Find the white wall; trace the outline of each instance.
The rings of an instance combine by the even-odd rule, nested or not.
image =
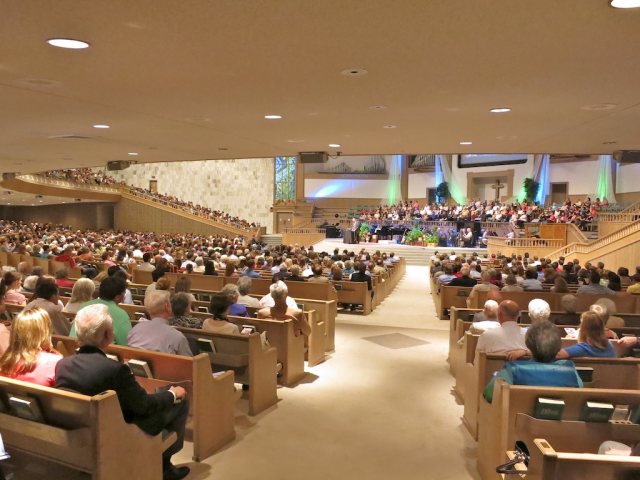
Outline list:
[[[435,173],[431,172],[418,172],[414,173],[410,173],[408,177],[408,198],[425,198],[427,190],[427,188],[436,188],[435,179]]]
[[[599,161],[595,160],[587,160],[585,161],[578,161],[563,163],[550,163],[550,183],[557,183],[568,182],[568,195],[583,194],[593,196],[597,190]]]
[[[272,214],[269,210],[273,203],[274,189],[274,158],[256,158],[258,159],[217,160],[136,164],[125,170],[118,172],[108,172],[114,177],[139,188],[149,188],[149,180],[157,179],[159,193],[169,195],[214,209],[223,211],[251,222],[256,222],[267,227],[267,231],[272,231]]]
[[[368,198],[381,200],[387,198],[388,194],[388,180],[384,179],[376,180],[354,179],[315,179],[305,179],[304,192],[306,197],[311,198]]]
[[[452,172],[453,180],[458,186],[462,195],[466,197],[467,191],[467,173],[472,173],[476,172],[480,173],[496,171],[514,170],[513,189],[513,194],[515,198],[521,189],[524,179],[532,175],[533,167],[533,155],[527,155],[527,162],[523,164],[501,165],[486,167],[458,168],[458,155],[453,155],[452,166]],[[501,193],[506,196],[504,189]]]
[[[616,190],[617,193],[623,193],[636,192],[640,191],[640,164],[620,164],[618,168]]]

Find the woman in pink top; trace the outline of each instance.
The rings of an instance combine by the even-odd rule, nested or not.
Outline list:
[[[26,305],[26,298],[19,290],[21,286],[21,280],[20,275],[11,271],[7,271],[0,282],[0,296],[4,295],[3,301],[7,303],[22,305]]]
[[[34,308],[22,312],[13,320],[8,348],[0,358],[0,375],[15,379],[34,383],[45,386],[54,386],[56,364],[63,357],[52,348],[51,338],[52,332],[51,321],[45,310],[38,308]]]

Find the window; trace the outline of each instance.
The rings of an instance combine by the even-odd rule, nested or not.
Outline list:
[[[294,202],[296,198],[296,186],[295,182],[296,172],[296,156],[288,156],[286,157],[275,157],[275,202]]]

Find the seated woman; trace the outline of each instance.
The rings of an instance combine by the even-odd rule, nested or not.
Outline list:
[[[555,360],[561,347],[561,337],[556,326],[549,322],[540,322],[531,325],[528,329],[525,338],[526,345],[531,353],[532,360],[509,361],[492,379],[485,388],[484,397],[491,403],[496,379],[501,378],[511,385],[551,386],[562,387],[583,387],[582,382],[577,373],[574,363],[568,360]]]
[[[238,303],[239,295],[240,297],[238,285],[231,283],[224,285],[224,286],[221,292],[222,293],[228,296],[231,303],[227,310],[227,314],[229,315],[245,317],[249,317],[246,306]]]
[[[191,281],[186,275],[182,275],[177,278],[174,288],[174,293],[178,293],[183,292],[187,294],[190,298],[191,303],[195,302],[196,300],[195,296],[191,292]]]
[[[4,295],[4,302],[23,306],[26,305],[26,296],[20,293],[21,283],[21,277],[17,272],[7,271],[0,281],[0,295]]]
[[[217,293],[212,297],[209,309],[213,317],[207,319],[203,322],[202,329],[210,332],[228,334],[239,334],[239,328],[234,324],[227,321],[227,311],[230,305],[232,304],[230,299],[225,293]]]
[[[87,278],[80,278],[74,285],[72,291],[71,296],[68,302],[65,306],[63,312],[76,314],[84,305],[88,301],[92,300],[95,289],[95,283],[91,280]]]
[[[195,328],[202,328],[203,324],[203,319],[191,315],[191,305],[192,301],[189,293],[182,292],[172,294],[170,301],[173,316],[169,320],[169,325],[178,327]]]
[[[296,336],[311,334],[311,328],[303,312],[296,308],[292,308],[287,305],[288,289],[284,282],[279,281],[270,286],[270,294],[275,304],[271,307],[265,307],[258,311],[258,318],[281,320],[286,320],[290,319],[294,321],[294,332]]]
[[[62,356],[54,350],[51,341],[52,330],[50,317],[45,310],[38,308],[32,308],[21,312],[13,321],[8,348],[0,358],[0,375],[16,379],[50,387],[54,386],[55,374],[55,366]]]
[[[217,276],[218,274],[215,269],[214,261],[210,260],[205,260],[204,263],[204,268],[203,275],[206,275]]]
[[[596,312],[590,310],[582,313],[578,339],[578,343],[562,349],[558,352],[557,359],[563,359],[577,357],[617,357],[616,351],[607,338],[605,331],[605,324],[602,315]]]

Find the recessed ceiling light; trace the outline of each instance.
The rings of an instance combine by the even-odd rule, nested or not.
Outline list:
[[[229,149],[226,147],[218,147],[218,150],[221,151],[226,151]]]
[[[110,127],[110,125],[102,124],[95,124],[94,123],[93,128],[100,129],[109,129]]]
[[[469,141],[462,141],[458,143],[461,145],[472,145],[473,142]]]
[[[62,38],[52,38],[47,40],[47,43],[52,46],[68,49],[87,49],[90,45],[89,43],[84,41],[72,39]]]
[[[605,145],[608,145],[617,144],[617,141],[606,141],[601,144]]]
[[[493,113],[506,113],[511,112],[511,108],[505,107],[496,107],[498,108],[494,108],[490,109],[490,112]]]
[[[351,69],[346,69],[340,72],[342,75],[349,76],[353,77],[366,75],[368,72],[367,70],[360,68],[349,68]]]
[[[395,125],[390,124],[388,125],[384,125],[383,128],[388,129],[394,129],[398,127]]]
[[[615,8],[625,9],[634,8],[639,8],[640,6],[640,0],[611,0],[610,5]]]
[[[373,105],[368,107],[370,110],[374,110],[377,111],[386,109],[388,108],[384,105]]]
[[[603,104],[598,104],[586,105],[581,107],[582,110],[591,111],[602,111],[615,109],[617,106],[617,104],[607,103],[601,103]]]
[[[305,141],[302,139],[288,139],[287,142],[290,143],[302,143]]]
[[[264,118],[268,120],[277,120],[282,118],[282,116],[281,115],[273,114],[269,114],[264,116]]]
[[[342,146],[339,144],[331,143],[333,144],[329,144],[328,147],[333,148],[338,148]]]
[[[140,155],[136,152],[128,152],[128,155],[131,156],[137,156]]]

